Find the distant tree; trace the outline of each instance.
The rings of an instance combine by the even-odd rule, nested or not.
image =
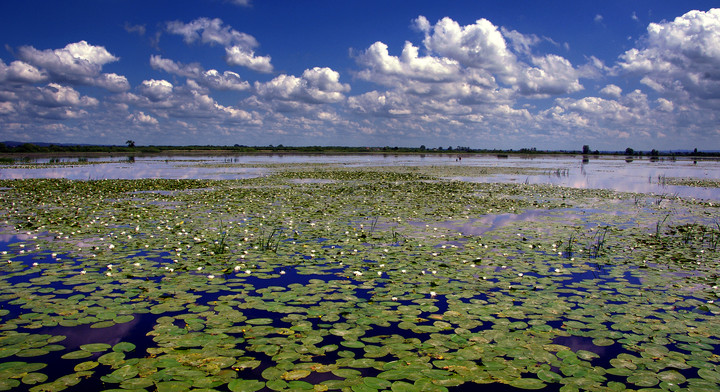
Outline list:
[[[450,151],[454,150],[453,149],[453,147],[452,146],[448,146],[447,150]]]
[[[135,142],[132,140],[127,140],[126,143],[129,148],[134,148],[135,146]]]
[[[654,156],[655,157],[659,156],[659,153],[656,149],[652,149],[650,153],[650,156]]]
[[[421,145],[420,148],[421,151],[425,151],[426,150],[426,146],[425,145]]]
[[[589,154],[591,151],[589,145],[583,145],[582,149],[582,153],[585,154]]]
[[[633,149],[629,147],[625,149],[625,155],[631,156],[634,155],[634,149]]]

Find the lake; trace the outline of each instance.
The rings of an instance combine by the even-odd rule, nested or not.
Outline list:
[[[624,159],[572,156],[522,158],[484,155],[245,155],[200,157],[188,156],[39,161],[0,167],[0,390],[37,391],[301,391],[489,391],[704,390],[720,389],[720,275],[720,216],[717,199],[718,161]]]
[[[720,160],[714,159],[693,160],[664,158],[660,160],[599,156],[516,156],[500,157],[488,154],[406,155],[317,155],[281,154],[255,155],[231,156],[183,156],[116,158],[89,158],[87,163],[72,165],[78,159],[60,159],[63,165],[51,165],[48,159],[39,159],[33,162],[44,165],[18,168],[11,166],[0,167],[0,179],[43,178],[63,178],[77,180],[163,178],[172,179],[243,179],[266,175],[269,171],[266,165],[288,165],[319,164],[343,167],[398,166],[430,166],[447,165],[481,169],[503,167],[525,172],[521,174],[498,174],[461,176],[449,178],[462,181],[549,184],[567,187],[591,189],[610,189],[620,191],[720,200],[720,188],[708,188],[667,184],[666,178],[691,178],[703,180],[720,180]]]

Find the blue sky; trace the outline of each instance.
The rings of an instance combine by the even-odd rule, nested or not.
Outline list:
[[[713,9],[714,1],[448,1],[409,1],[120,0],[4,1],[0,4],[0,140],[66,143],[122,144],[130,138],[140,145],[313,145],[505,148],[579,149],[586,144],[601,150],[697,149],[720,150],[720,9]]]

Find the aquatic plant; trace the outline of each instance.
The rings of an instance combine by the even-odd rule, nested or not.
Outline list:
[[[23,390],[303,390],[447,390],[457,386],[563,390],[675,389],[710,390],[720,387],[718,321],[717,234],[712,219],[716,207],[679,198],[638,210],[631,195],[602,190],[580,190],[525,184],[479,184],[442,180],[443,169],[371,168],[287,168],[275,167],[279,175],[240,181],[82,181],[48,180],[0,181],[0,206],[7,240],[0,254],[0,388]],[[333,181],[291,183],[286,180],[306,176]],[[489,228],[480,217],[502,217]],[[370,222],[370,227],[358,228],[358,222]],[[673,225],[666,207],[673,208]]]

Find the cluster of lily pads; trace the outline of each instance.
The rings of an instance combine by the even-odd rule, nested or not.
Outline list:
[[[245,391],[271,390],[440,391],[485,387],[571,391],[644,390],[717,390],[720,386],[719,231],[717,202],[671,198],[657,204],[653,198],[604,190],[587,190],[523,184],[482,184],[448,180],[459,168],[425,167],[334,167],[275,165],[273,176],[235,181],[173,180],[122,180],[76,181],[49,179],[0,181],[0,220],[5,241],[0,256],[0,390]]]

